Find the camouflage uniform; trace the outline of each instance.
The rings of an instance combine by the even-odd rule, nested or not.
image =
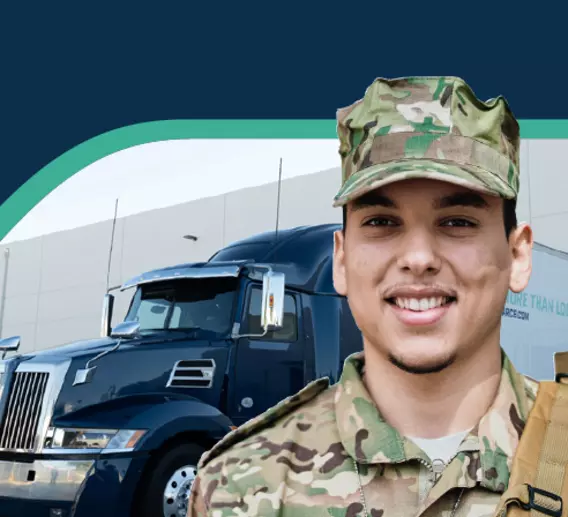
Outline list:
[[[428,457],[412,442],[408,440],[382,419],[361,379],[364,360],[361,354],[354,355],[346,361],[340,381],[330,388],[325,380],[316,381],[297,394],[234,431],[201,458],[199,475],[194,484],[188,516],[193,517],[273,516],[288,517],[318,516],[347,517],[365,516],[364,503],[369,516],[478,517],[492,516],[501,493],[507,486],[512,456],[535,396],[537,385],[517,372],[503,352],[503,369],[498,394],[491,408],[463,441],[457,454],[439,476]]]
[[[189,517],[270,516],[370,516],[479,517],[492,515],[500,497],[508,485],[511,462],[525,422],[535,398],[537,383],[518,374],[504,352],[500,388],[492,406],[464,440],[450,463],[439,470],[419,447],[401,435],[382,418],[361,380],[365,359],[361,353],[347,359],[340,381],[333,387],[323,378],[234,431],[202,457],[190,500]],[[343,182],[334,203],[337,207],[392,181],[408,178],[431,178],[459,184],[492,195],[515,199],[519,188],[519,126],[503,97],[481,103],[462,79],[451,77],[377,79],[368,89],[363,99],[337,112]]]

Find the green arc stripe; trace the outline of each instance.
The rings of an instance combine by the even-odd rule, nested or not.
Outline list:
[[[252,139],[336,139],[336,120],[167,120],[142,123],[113,130],[95,137],[78,145],[46,165],[27,181],[0,206],[0,240],[4,238],[25,215],[48,194],[66,180],[87,166],[111,154],[135,146],[158,141],[188,139],[233,139],[237,138]],[[520,120],[522,139],[559,139],[568,138],[568,120]]]

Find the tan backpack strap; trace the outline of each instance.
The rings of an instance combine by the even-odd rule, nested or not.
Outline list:
[[[521,484],[519,485],[510,485],[501,498],[498,506],[494,514],[495,517],[515,516],[520,515],[519,511],[529,506],[529,493],[527,484]],[[523,515],[527,515],[524,511]]]
[[[535,402],[528,418],[512,464],[509,487],[503,495],[495,515],[500,517],[507,516],[517,517],[538,516],[568,517],[568,506],[563,504],[568,498],[568,376],[563,372],[568,372],[568,352],[555,355],[556,382],[549,381],[540,382]]]

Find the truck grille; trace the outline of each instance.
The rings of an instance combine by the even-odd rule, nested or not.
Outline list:
[[[38,428],[45,393],[49,378],[49,372],[32,372],[24,371],[15,373],[7,403],[5,413],[0,430],[0,448],[15,450],[32,450],[37,446]]]
[[[192,388],[210,388],[214,380],[215,362],[211,359],[202,359],[198,360],[186,360],[178,361],[174,366],[169,380],[166,387]]]

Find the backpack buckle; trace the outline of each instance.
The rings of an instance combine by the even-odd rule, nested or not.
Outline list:
[[[521,503],[522,508],[527,511],[533,509],[546,515],[553,517],[562,517],[563,505],[562,497],[547,491],[527,485],[529,496],[529,503],[525,504]],[[535,502],[535,495],[538,495],[559,503],[559,509],[557,510],[544,507]]]

